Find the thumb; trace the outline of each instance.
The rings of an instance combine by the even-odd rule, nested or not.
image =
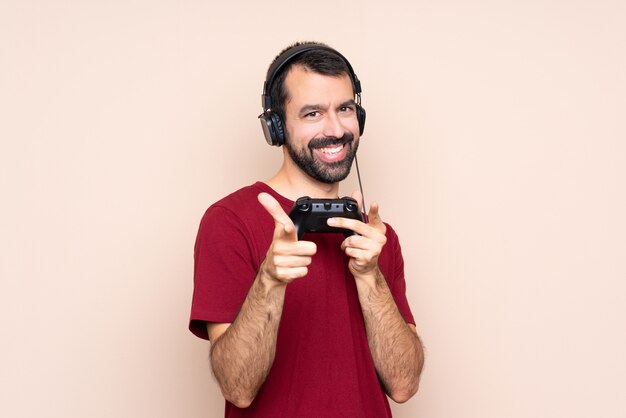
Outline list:
[[[368,219],[370,224],[378,225],[383,223],[382,219],[379,213],[379,207],[377,203],[376,202],[372,202],[370,206],[370,209],[368,215]]]
[[[259,202],[273,219],[275,224],[274,233],[274,239],[285,238],[295,241],[297,241],[297,237],[295,227],[292,221],[282,208],[278,201],[268,193],[263,192],[258,195],[257,198]]]

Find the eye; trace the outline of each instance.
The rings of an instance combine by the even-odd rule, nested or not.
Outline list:
[[[354,111],[354,107],[352,106],[342,106],[341,108],[340,106],[340,111],[344,113],[350,112]]]
[[[304,115],[305,118],[310,118],[308,119],[317,118],[319,116],[319,112],[317,111],[312,111],[314,112],[310,112]]]

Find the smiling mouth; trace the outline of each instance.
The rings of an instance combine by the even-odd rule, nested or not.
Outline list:
[[[333,155],[338,153],[342,150],[345,145],[346,144],[340,144],[330,147],[328,147],[318,148],[319,151],[325,154],[329,155]]]
[[[318,161],[322,163],[329,164],[335,164],[340,162],[344,160],[348,154],[348,147],[350,146],[344,143],[335,144],[312,148],[311,150],[313,154]]]

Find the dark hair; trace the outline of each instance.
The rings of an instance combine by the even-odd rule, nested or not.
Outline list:
[[[350,71],[347,64],[341,56],[326,48],[331,48],[324,44],[317,42],[297,42],[281,51],[271,63],[269,68],[271,69],[274,64],[286,54],[289,54],[292,49],[299,46],[304,45],[320,46],[320,49],[314,49],[302,53],[294,58],[281,68],[276,75],[268,93],[270,96],[273,110],[285,121],[284,105],[288,98],[288,94],[285,84],[286,75],[294,65],[299,65],[313,72],[324,75],[333,76],[350,75]],[[268,68],[267,80],[271,75]]]

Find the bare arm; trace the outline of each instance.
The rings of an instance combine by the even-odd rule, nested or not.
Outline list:
[[[355,278],[359,299],[364,317],[368,343],[378,375],[388,395],[395,401],[400,403],[405,402],[417,392],[419,385],[419,378],[423,367],[424,359],[423,347],[414,326],[405,322],[399,311],[384,277],[378,266],[378,257],[386,241],[386,228],[379,215],[377,205],[372,203],[369,215],[370,222],[366,224],[352,219],[336,218],[328,221],[333,226],[350,229],[360,234],[347,238],[342,244],[342,249],[350,257],[349,268]]]
[[[210,357],[213,373],[220,386],[222,393],[227,400],[240,408],[244,408],[250,405],[268,374],[274,359],[277,333],[284,301],[285,287],[269,284],[263,273],[259,272],[238,314],[233,323],[226,327],[221,324],[207,324],[210,338],[212,342],[211,346]]]
[[[238,407],[245,408],[251,404],[266,378],[273,363],[276,345],[276,339],[284,302],[286,286],[290,282],[307,274],[311,258],[316,251],[315,243],[297,240],[294,225],[275,199],[263,192],[259,197],[260,202],[275,220],[275,229],[272,243],[240,310],[232,324],[224,324],[208,323],[207,328],[212,343],[210,357],[213,372],[225,398]]]
[[[419,385],[419,379],[424,361],[423,347],[415,329],[414,325],[406,323],[399,312],[382,272],[377,267],[372,278],[361,277],[357,279],[357,287],[364,318],[369,346],[376,369],[388,395],[395,401],[400,403],[405,402],[417,392]]]

